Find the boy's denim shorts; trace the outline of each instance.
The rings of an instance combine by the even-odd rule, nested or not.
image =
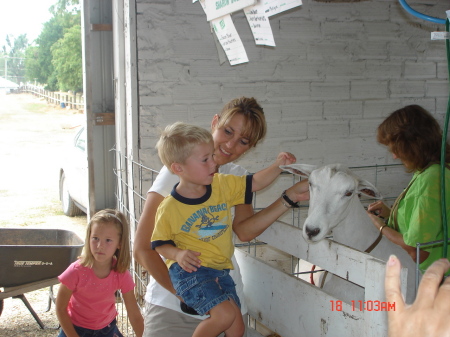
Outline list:
[[[81,327],[74,325],[74,327],[79,337],[123,337],[116,324],[116,319],[114,319],[109,325],[101,329],[97,330],[93,330]],[[66,337],[66,336],[63,330],[61,329],[59,334],[58,337]]]
[[[177,295],[181,297],[186,304],[196,310],[198,314],[205,315],[211,309],[217,305],[227,300],[232,299],[240,307],[240,301],[237,295],[234,282],[229,273],[229,269],[219,270],[206,267],[199,267],[196,272],[189,273],[183,270],[178,263],[173,263],[169,269],[169,273]]]

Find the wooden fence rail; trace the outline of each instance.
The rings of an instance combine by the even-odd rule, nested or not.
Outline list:
[[[67,92],[54,92],[46,90],[42,87],[37,86],[27,84],[29,85],[24,85],[19,88],[19,92],[27,92],[31,93],[36,96],[45,98],[48,103],[58,105],[65,108],[66,107],[70,109],[76,109],[84,112],[84,98],[82,93]]]

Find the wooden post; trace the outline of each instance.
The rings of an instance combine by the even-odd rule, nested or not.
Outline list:
[[[74,91],[72,94],[72,102],[75,103],[76,103],[76,94]],[[77,108],[76,104],[72,104],[71,107],[72,109],[76,109]]]

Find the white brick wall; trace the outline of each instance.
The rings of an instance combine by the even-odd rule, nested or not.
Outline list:
[[[154,149],[159,129],[179,119],[209,128],[211,118],[229,99],[243,95],[256,97],[264,108],[269,125],[267,139],[238,162],[253,172],[274,160],[279,151],[290,151],[297,155],[298,161],[319,164],[340,161],[352,166],[391,163],[387,151],[376,143],[375,130],[382,119],[395,109],[407,104],[421,104],[443,120],[448,98],[448,75],[444,41],[430,41],[430,33],[446,27],[416,18],[405,12],[398,2],[385,0],[339,3],[320,2],[305,0],[303,6],[269,18],[277,47],[256,46],[244,14],[240,11],[232,16],[251,62],[231,67],[228,62],[221,64],[213,35],[200,4],[185,0],[137,0],[137,46],[140,113],[140,160],[147,166],[158,169],[161,165]],[[409,2],[413,8],[432,16],[443,18],[448,7],[447,1],[418,0]]]

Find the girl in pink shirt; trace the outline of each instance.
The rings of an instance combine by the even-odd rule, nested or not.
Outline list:
[[[100,335],[104,337],[123,337],[116,324],[117,312],[115,294],[117,290],[121,290],[129,320],[137,336],[141,337],[143,333],[143,319],[133,291],[135,285],[128,270],[130,264],[129,233],[128,223],[124,215],[117,210],[107,209],[98,212],[93,216],[88,225],[83,253],[80,258],[69,266],[59,277],[60,285],[56,301],[56,313],[61,326],[59,337],[95,336]]]

